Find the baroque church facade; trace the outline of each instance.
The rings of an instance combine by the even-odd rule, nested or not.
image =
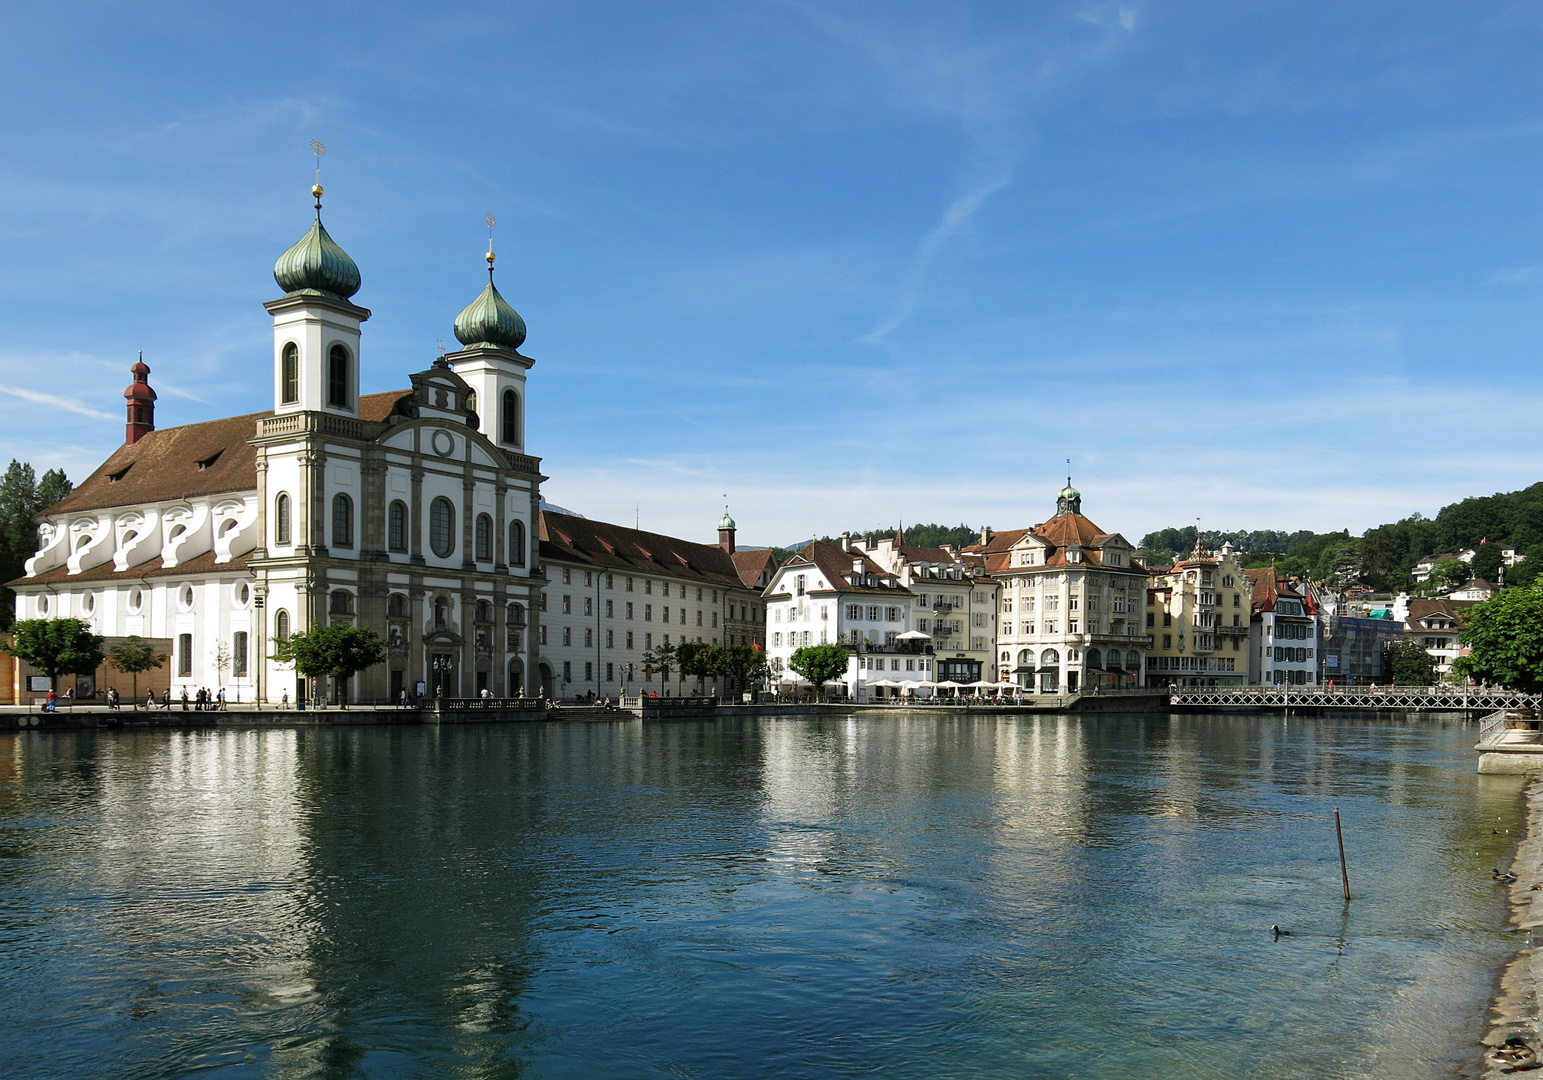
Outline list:
[[[409,377],[410,389],[360,396],[363,326],[371,312],[352,301],[362,282],[358,268],[321,225],[321,187],[316,185],[316,220],[273,268],[282,296],[265,304],[273,323],[272,411],[157,430],[148,366],[134,365],[124,445],[39,521],[39,549],[15,583],[18,618],[82,617],[110,641],[133,634],[157,641],[167,653],[171,688],[226,687],[234,700],[295,701],[306,690],[292,670],[269,659],[275,640],[319,625],[356,623],[380,630],[388,641],[387,661],[324,693],[352,701],[396,700],[404,689],[457,696],[537,694],[552,683],[540,660],[539,459],[525,453],[526,374],[534,361],[520,352],[526,324],[493,285],[493,252],[487,252],[489,283],[453,323],[461,348]]]

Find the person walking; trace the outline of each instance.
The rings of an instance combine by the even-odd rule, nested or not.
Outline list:
[[[55,712],[57,708],[57,694],[51,687],[46,696],[44,707],[44,711],[51,712]]]
[[[107,693],[107,702],[109,710],[115,711],[119,710],[119,696],[116,688],[110,687]]]
[[[404,686],[399,693],[399,707],[405,710],[408,706],[408,694],[406,689]]]
[[[227,706],[227,702],[225,690],[222,686],[218,691],[218,702],[217,706],[220,711],[228,711]]]
[[[181,690],[181,702],[183,712],[189,711],[189,703],[190,699],[187,687],[184,685]]]
[[[162,700],[162,705],[165,711],[171,711],[172,703],[171,695],[169,687],[163,691]]]
[[[283,692],[281,699],[280,706],[281,710],[287,710],[289,707],[289,696],[287,688]]]

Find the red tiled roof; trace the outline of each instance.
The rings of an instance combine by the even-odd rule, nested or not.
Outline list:
[[[741,580],[746,587],[755,588],[763,572],[774,559],[774,552],[770,549],[736,550],[730,557],[735,566]]]
[[[539,534],[541,555],[544,560],[581,563],[602,569],[699,581],[719,587],[745,588],[734,562],[719,544],[702,544],[603,522],[542,510],[539,516]]]
[[[273,415],[271,411],[224,418],[152,431],[133,444],[121,445],[108,459],[61,501],[41,512],[39,516],[163,502],[233,492],[256,490],[255,448],[247,442],[256,435],[257,420]],[[384,422],[412,391],[393,391],[359,398],[360,418],[370,422]]]
[[[836,544],[815,541],[799,550],[783,567],[791,567],[801,560],[817,569],[825,577],[826,587],[822,589],[809,588],[810,593],[829,593],[833,592],[879,594],[893,596],[899,595],[910,596],[912,591],[899,584],[897,576],[890,574],[857,549],[846,551]],[[873,574],[880,580],[892,579],[898,582],[894,587],[882,586],[854,585],[847,579],[853,572],[854,560],[862,560],[864,575]]]

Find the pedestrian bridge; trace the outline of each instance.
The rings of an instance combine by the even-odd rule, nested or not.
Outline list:
[[[1258,708],[1305,708],[1443,710],[1489,711],[1543,707],[1543,696],[1496,688],[1467,688],[1456,686],[1401,687],[1321,687],[1251,686],[1247,687],[1171,688],[1170,704],[1176,706],[1204,706]]]

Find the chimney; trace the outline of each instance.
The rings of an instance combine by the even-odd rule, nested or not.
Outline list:
[[[154,405],[157,395],[149,385],[147,380],[150,369],[143,361],[143,355],[141,350],[137,363],[131,367],[133,382],[124,392],[127,411],[125,445],[130,445],[154,430]]]
[[[851,543],[850,532],[848,531],[842,533],[841,542],[841,547],[844,552],[851,552]]]
[[[988,527],[983,527],[980,534],[979,543],[983,546],[988,545],[992,537],[992,530]]]

